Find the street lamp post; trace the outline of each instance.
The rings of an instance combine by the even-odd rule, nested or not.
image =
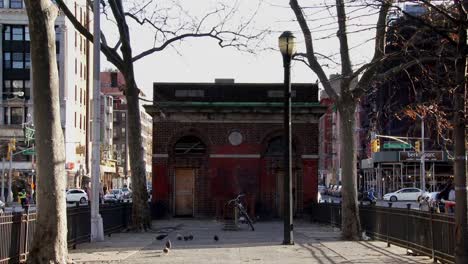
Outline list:
[[[94,1],[93,5],[94,19],[94,32],[93,53],[94,66],[93,73],[93,111],[92,134],[93,135],[92,142],[92,163],[91,161],[92,168],[91,172],[92,182],[91,217],[91,241],[104,241],[103,223],[102,218],[99,212],[100,166],[100,121],[101,123],[100,113],[100,56],[100,1]]]
[[[279,38],[279,48],[283,57],[284,75],[284,154],[284,169],[285,173],[284,178],[284,208],[283,212],[284,222],[284,237],[283,244],[288,245],[294,245],[293,232],[293,212],[292,181],[291,174],[292,176],[292,159],[291,155],[292,151],[291,132],[291,89],[290,66],[292,58],[295,52],[295,36],[289,31],[284,31]]]
[[[424,116],[417,114],[417,115],[421,120],[421,155],[420,159],[421,171],[421,188],[424,193],[426,188],[425,180],[426,176],[425,169],[425,146],[424,142],[425,132],[425,127]]]

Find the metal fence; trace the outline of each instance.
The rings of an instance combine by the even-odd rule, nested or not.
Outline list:
[[[27,213],[10,213],[0,214],[0,264],[7,263],[17,263],[25,261],[31,247],[36,226],[36,212]],[[67,235],[68,247],[73,249],[78,244],[90,241],[91,228],[90,221],[91,212],[89,206],[80,206],[76,207],[71,207],[67,208],[67,227],[68,231]],[[104,233],[108,235],[114,232],[117,232],[128,226],[131,218],[131,204],[127,203],[121,203],[123,204],[103,205],[99,208],[103,221]]]
[[[366,206],[360,205],[360,213],[361,227],[364,232],[372,238],[387,242],[388,246],[392,244],[406,248],[418,254],[430,256],[434,259],[446,263],[454,263],[455,220],[453,215],[440,214],[415,210],[398,208],[390,208],[371,206]],[[321,203],[314,205],[311,209],[311,216],[313,221],[328,223],[337,226],[341,226],[341,204]]]

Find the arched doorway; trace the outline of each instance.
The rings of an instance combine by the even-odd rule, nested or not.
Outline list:
[[[272,138],[267,142],[267,146],[264,155],[269,164],[271,175],[274,179],[275,184],[275,188],[274,203],[275,213],[278,217],[282,217],[284,210],[284,188],[285,172],[283,159],[284,157],[284,138],[281,136],[277,136]],[[292,182],[293,206],[294,215],[296,213],[298,200],[297,197],[298,183],[299,173],[300,171],[296,165],[295,167],[296,148],[294,143],[292,146],[292,160],[293,158],[292,167],[292,176],[291,174]]]
[[[174,145],[173,153],[176,160],[176,166],[174,172],[174,216],[193,216],[195,207],[195,197],[196,175],[199,168],[193,161],[205,157],[207,150],[206,146],[200,138],[191,135],[181,137]]]

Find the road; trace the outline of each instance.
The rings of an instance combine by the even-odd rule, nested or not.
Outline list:
[[[397,208],[407,208],[407,204],[411,204],[411,209],[418,210],[419,210],[419,203],[415,201],[398,201],[392,203],[392,207]],[[332,196],[322,195],[322,200],[324,201],[336,203],[340,203],[341,202],[341,198]],[[384,207],[388,207],[389,205],[389,201],[379,200],[378,200],[376,204],[376,206]]]

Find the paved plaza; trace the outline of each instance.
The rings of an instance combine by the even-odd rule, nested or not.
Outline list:
[[[70,250],[70,257],[77,263],[169,263],[174,264],[181,263],[201,263],[205,264],[218,263],[226,264],[255,263],[306,263],[310,264],[359,263],[433,263],[430,258],[422,256],[408,256],[405,249],[394,246],[387,248],[385,242],[371,241],[350,242],[340,240],[339,229],[328,226],[302,221],[295,223],[295,246],[281,246],[283,235],[282,223],[278,221],[272,222],[260,222],[255,225],[256,231],[250,231],[246,225],[241,225],[240,231],[223,231],[223,223],[212,220],[172,219],[153,222],[153,231],[144,233],[117,233],[105,238],[105,242],[89,243],[78,245],[77,250]],[[172,249],[167,253],[163,252],[167,238],[172,242]],[[162,234],[169,234],[162,240],[155,239]],[[213,239],[215,235],[219,238],[218,242]],[[185,239],[191,235],[193,240]]]

